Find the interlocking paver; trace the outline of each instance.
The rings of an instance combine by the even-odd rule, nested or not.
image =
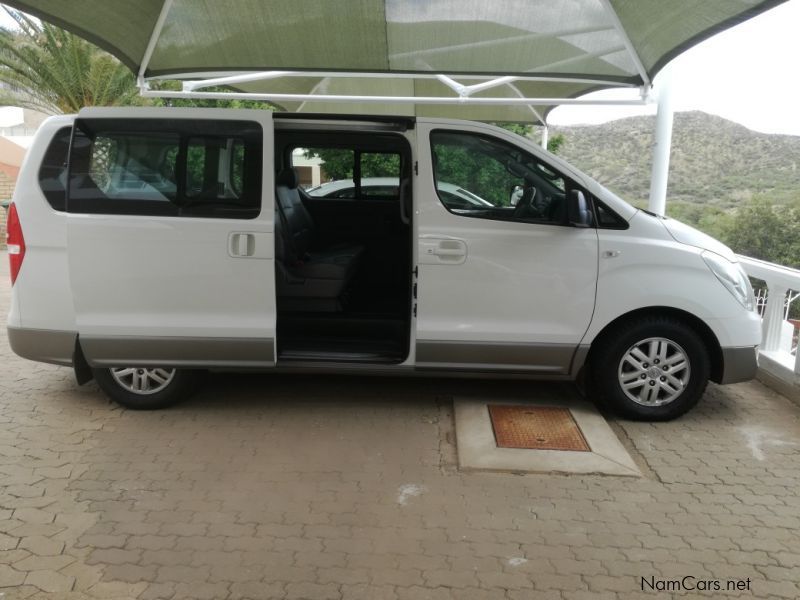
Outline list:
[[[16,570],[5,564],[0,564],[0,588],[13,587],[21,585],[24,581],[27,573]]]
[[[800,448],[791,444],[751,446],[755,429],[760,440],[800,441],[800,408],[757,383],[710,388],[698,408],[678,421],[660,424],[621,422],[615,425],[648,473],[641,479],[458,472],[455,463],[451,396],[471,393],[494,397],[569,395],[569,387],[510,381],[407,380],[213,375],[199,397],[170,411],[143,413],[125,411],[108,402],[93,384],[78,388],[70,370],[23,361],[0,342],[5,369],[0,376],[0,587],[5,599],[112,600],[332,598],[382,600],[413,599],[594,600],[640,598],[640,578],[691,575],[725,579],[751,578],[752,590],[741,597],[800,598],[800,550],[796,533],[800,525]],[[7,307],[8,285],[0,283],[0,309]],[[0,260],[0,282],[7,268]]]
[[[306,600],[337,600],[341,597],[339,591],[338,585],[332,584],[302,583],[291,583],[286,586],[286,592],[285,596],[287,599]]]
[[[42,524],[51,524],[55,519],[55,513],[41,510],[41,509],[33,507],[22,507],[14,510],[14,518],[25,523]],[[37,501],[44,502],[48,505],[53,503],[54,499],[38,498]],[[27,502],[33,499],[25,499]],[[10,505],[12,503],[6,503],[6,505]]]
[[[63,541],[42,536],[32,536],[28,537],[23,537],[19,542],[18,547],[29,551],[34,554],[41,556],[50,556],[62,554],[65,544]]]
[[[0,551],[5,551],[12,550],[18,547],[20,540],[18,537],[16,537],[4,534],[0,534]]]
[[[77,558],[67,555],[45,556],[40,556],[34,554],[12,564],[15,569],[23,571],[48,570],[57,571],[74,562]]]
[[[74,577],[62,574],[53,570],[38,570],[29,572],[25,579],[25,584],[38,588],[45,592],[62,594],[72,590],[75,581]]]
[[[89,556],[86,562],[89,564],[127,564],[125,563],[135,564],[139,562],[142,554],[142,550],[127,550],[116,548],[100,548],[92,551]]]

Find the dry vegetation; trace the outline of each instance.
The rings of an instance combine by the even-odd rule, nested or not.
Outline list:
[[[669,202],[714,204],[723,209],[732,208],[755,196],[767,196],[775,204],[784,204],[800,197],[800,136],[761,134],[727,120],[701,112],[686,112],[675,114],[669,186]],[[645,203],[649,193],[654,123],[654,117],[635,117],[610,122],[603,125],[553,128],[555,133],[564,133],[565,142],[558,153],[626,199],[637,204]]]

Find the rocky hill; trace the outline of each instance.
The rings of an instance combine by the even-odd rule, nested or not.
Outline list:
[[[722,118],[701,112],[675,113],[668,199],[675,201],[715,204],[724,209],[732,207],[756,194],[765,194],[778,203],[800,198],[800,136],[762,134]],[[558,153],[563,157],[629,201],[642,204],[648,198],[655,117],[633,117],[596,125],[564,127],[552,127],[552,133],[561,133],[567,138]]]

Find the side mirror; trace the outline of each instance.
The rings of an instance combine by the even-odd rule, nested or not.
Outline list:
[[[587,228],[592,226],[592,216],[585,197],[582,191],[578,190],[573,190],[569,193],[568,200],[568,219],[570,224],[575,227]]]

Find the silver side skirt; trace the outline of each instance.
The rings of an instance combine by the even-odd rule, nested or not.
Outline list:
[[[387,375],[425,375],[467,377],[499,377],[562,380],[573,379],[585,361],[588,347],[584,346],[454,342],[450,341],[417,341],[417,365],[387,365],[295,360],[279,360],[276,367],[273,339],[111,336],[80,336],[80,345],[87,362],[92,367],[137,366],[169,366],[179,368],[204,368],[223,371],[271,370],[287,372],[318,372]],[[11,349],[22,358],[72,367],[77,337],[77,332],[16,328],[8,327]]]
[[[417,340],[416,345],[416,366],[421,369],[453,369],[528,372],[540,374],[569,375],[576,349],[576,345],[566,344],[545,344],[457,341],[439,341]]]
[[[274,341],[270,338],[213,338],[179,337],[93,336],[80,335],[80,344],[87,361],[91,367],[136,366],[160,366],[201,368],[218,367],[240,367],[247,368],[270,367],[274,366]]]

